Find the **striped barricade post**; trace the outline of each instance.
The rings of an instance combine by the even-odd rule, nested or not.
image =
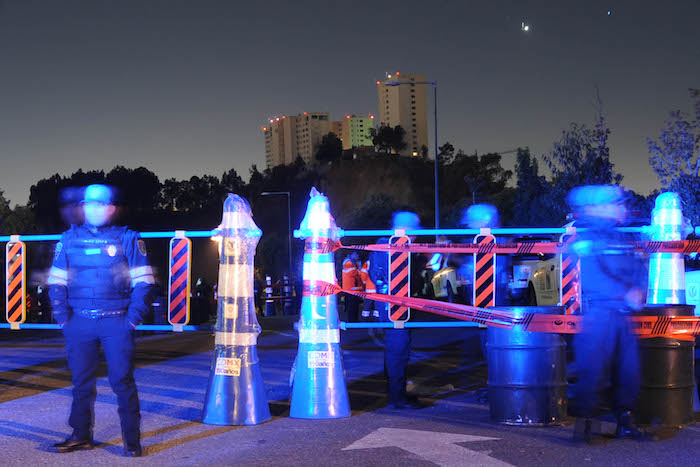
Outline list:
[[[26,321],[26,259],[25,254],[26,248],[24,243],[19,240],[19,236],[12,236],[11,241],[6,244],[6,267],[5,271],[6,285],[6,318],[12,329],[15,330],[21,329],[19,325]]]
[[[168,295],[169,299],[168,310],[168,322],[172,325],[174,330],[181,332],[184,325],[188,324],[190,317],[191,264],[191,240],[185,237],[185,231],[176,231],[176,236],[170,240],[169,247],[169,282]]]
[[[264,422],[271,418],[257,353],[257,338],[261,331],[256,315],[254,303],[254,262],[255,250],[262,233],[253,220],[249,204],[245,199],[230,193],[224,203],[224,213],[221,226],[222,244],[218,281],[218,303],[214,357],[211,365],[209,381],[203,411],[203,423],[218,425],[252,425]]]
[[[474,306],[483,308],[488,307],[493,307],[495,304],[496,289],[495,284],[495,267],[496,255],[493,253],[474,253],[474,259],[472,297]],[[473,243],[481,245],[496,244],[496,238],[490,234],[490,229],[482,229],[482,233],[474,237]]]
[[[580,285],[580,257],[576,254],[567,252],[560,255],[560,293],[559,302],[565,307],[567,315],[576,314],[580,313],[581,304]],[[560,242],[565,243],[570,243],[575,236],[575,227],[572,233],[563,234],[560,238]]]
[[[411,275],[410,264],[410,253],[406,252],[392,252],[389,256],[389,271],[390,295],[401,297],[406,297],[410,296],[410,279]],[[389,310],[389,319],[394,322],[396,327],[404,327],[401,325],[410,319],[410,308],[406,306],[394,305],[390,305]],[[395,235],[390,238],[389,243],[392,245],[405,245],[410,244],[410,239],[402,231],[397,231]]]
[[[319,419],[350,417],[349,398],[345,381],[340,340],[339,320],[337,306],[337,294],[322,295],[311,293],[318,282],[328,283],[337,287],[337,281],[331,242],[337,242],[339,229],[330,213],[328,199],[312,187],[306,213],[300,228],[301,238],[305,239],[303,270],[304,289],[302,299],[300,319],[298,324],[299,338],[299,350],[295,361],[290,412],[292,418]]]

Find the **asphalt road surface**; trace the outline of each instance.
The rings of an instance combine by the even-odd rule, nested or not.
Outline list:
[[[385,407],[382,340],[362,329],[343,333],[342,344],[353,416],[334,420],[306,420],[289,418],[289,374],[296,352],[298,339],[289,320],[264,320],[258,348],[273,420],[256,426],[211,426],[200,422],[213,348],[213,336],[206,332],[140,335],[138,345],[136,378],[141,402],[144,457],[136,459],[121,458],[122,448],[115,396],[108,385],[104,363],[100,368],[95,420],[95,440],[101,444],[94,450],[64,454],[50,453],[47,447],[71,434],[67,422],[71,393],[70,375],[66,367],[63,337],[57,332],[0,330],[0,463],[7,466],[60,465],[275,465],[394,466],[461,465],[700,465],[700,427],[690,426],[661,441],[610,440],[595,447],[572,442],[573,420],[568,418],[561,426],[535,428],[499,425],[490,420],[488,404],[484,399],[487,369],[481,354],[477,329],[414,330],[409,390],[420,395],[425,408],[418,410],[393,410]],[[612,420],[603,423],[605,429],[614,430]]]

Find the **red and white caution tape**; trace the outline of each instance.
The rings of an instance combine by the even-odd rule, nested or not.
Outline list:
[[[338,285],[325,282],[304,282],[303,287],[304,296],[326,296],[343,292],[372,300],[403,306],[448,317],[505,329],[515,329],[523,331],[573,334],[581,331],[583,320],[582,315],[551,315],[534,313],[516,314],[512,312],[488,308],[482,308],[466,305],[443,302],[412,297],[397,297],[383,294],[344,290]],[[685,340],[693,340],[695,335],[700,334],[700,318],[681,316],[630,316],[632,330],[642,338],[661,337],[669,337]]]

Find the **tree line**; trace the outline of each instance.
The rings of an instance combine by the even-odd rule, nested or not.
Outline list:
[[[56,204],[60,191],[66,187],[102,183],[117,187],[122,194],[123,208],[120,221],[138,230],[211,229],[220,224],[223,202],[228,192],[240,194],[249,200],[257,223],[264,233],[257,252],[266,270],[283,271],[287,262],[287,207],[285,197],[263,196],[263,192],[280,191],[290,193],[292,229],[297,228],[304,214],[310,188],[315,185],[330,198],[332,212],[339,226],[348,229],[388,227],[391,213],[399,208],[417,211],[425,227],[432,227],[434,214],[433,181],[433,161],[427,158],[427,150],[417,158],[396,155],[400,148],[400,129],[380,128],[373,132],[375,151],[344,155],[335,135],[327,135],[316,153],[316,161],[307,165],[300,157],[293,164],[260,170],[254,164],[249,170],[247,183],[233,168],[219,175],[193,176],[185,180],[162,179],[145,167],[131,169],[119,165],[108,171],[78,171],[67,176],[56,174],[41,180],[31,187],[28,205],[11,207],[0,191],[0,229],[4,234],[23,233],[56,233],[66,228]],[[610,161],[609,128],[600,108],[592,125],[573,123],[561,133],[548,152],[539,156],[531,154],[527,147],[518,148],[514,173],[503,168],[501,154],[468,154],[446,141],[438,150],[441,227],[457,227],[462,210],[474,202],[488,202],[498,206],[503,226],[561,226],[567,221],[566,193],[573,187],[588,184],[622,184],[623,178]],[[649,139],[650,163],[659,177],[663,190],[678,191],[683,201],[683,210],[694,225],[700,224],[700,96],[697,90],[690,90],[695,114],[673,111],[657,139]],[[648,219],[656,193],[645,196],[630,192],[633,208],[640,218]],[[301,264],[301,244],[294,241],[295,264]],[[542,165],[548,169],[548,177],[541,173]]]

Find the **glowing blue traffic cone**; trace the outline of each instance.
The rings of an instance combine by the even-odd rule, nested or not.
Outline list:
[[[686,304],[685,287],[685,274],[683,253],[656,253],[649,256],[649,275],[647,303],[654,304]],[[687,235],[687,224],[682,215],[680,199],[676,193],[668,192],[660,194],[656,199],[655,206],[652,212],[651,229],[651,241],[677,241],[684,240]]]
[[[257,353],[257,338],[261,331],[255,312],[253,278],[255,249],[262,233],[253,220],[249,204],[244,198],[230,193],[224,204],[224,213],[220,229],[222,237],[218,285],[218,317],[216,327],[215,350],[203,412],[203,423],[218,425],[253,425],[266,421],[271,418]]]
[[[345,381],[340,343],[339,322],[336,296],[311,296],[303,292],[299,326],[299,346],[292,392],[290,416],[294,418],[319,419],[350,417],[349,399]],[[306,239],[303,269],[303,279],[305,284],[321,281],[337,284],[333,255],[323,248],[329,240],[337,240],[339,230],[329,209],[328,199],[314,188],[311,191],[306,213],[300,227],[301,237]]]

